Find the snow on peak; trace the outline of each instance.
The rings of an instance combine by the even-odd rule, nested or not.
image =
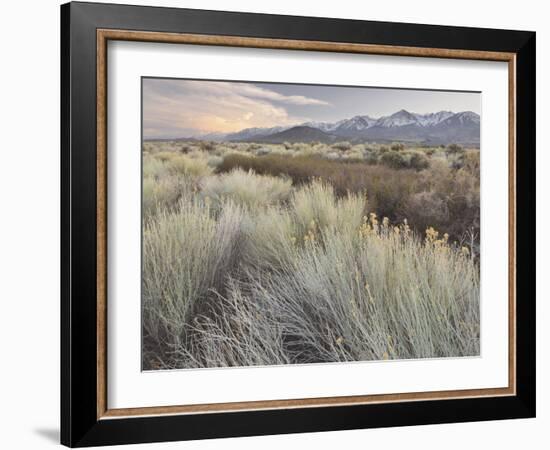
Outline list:
[[[365,115],[362,116],[358,115],[346,120],[340,121],[337,128],[341,130],[355,130],[360,131],[371,127],[377,120]]]
[[[415,114],[418,121],[422,126],[432,126],[436,125],[441,122],[454,115],[454,113],[450,111],[440,111],[435,113],[419,114]]]
[[[480,116],[477,114],[471,111],[463,111],[465,112],[458,113],[455,115],[456,119],[462,123],[471,122],[476,123],[480,123]]]
[[[397,127],[415,124],[418,124],[418,120],[415,115],[403,109],[389,116],[384,116],[377,120],[376,125],[379,126],[388,128]]]
[[[329,122],[311,121],[300,124],[300,126],[305,126],[317,129],[327,133],[341,134],[346,136],[358,134],[374,126],[378,127],[389,128],[408,126],[429,127],[433,127],[443,122],[447,125],[456,124],[480,124],[480,116],[472,111],[467,111],[456,113],[449,111],[443,111],[423,114],[413,113],[402,109],[390,115],[376,118],[366,115],[358,115],[351,118],[345,119],[334,122]],[[267,135],[287,130],[292,126],[278,126],[270,128],[248,128],[235,133],[231,133],[225,136],[230,140],[243,139],[250,139],[259,136]]]

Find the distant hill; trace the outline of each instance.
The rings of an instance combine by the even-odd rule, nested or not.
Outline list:
[[[226,135],[225,138],[226,140],[237,141],[246,141],[252,138],[265,136],[277,133],[286,130],[291,127],[276,126],[278,127],[266,128],[249,128],[233,133]]]
[[[204,140],[193,137],[179,137],[175,138],[144,138],[144,142],[198,142],[202,140]]]
[[[257,135],[249,140],[256,142],[278,143],[287,142],[309,142],[316,141],[328,143],[329,142],[334,142],[339,137],[309,126],[296,126],[285,130],[262,136]]]

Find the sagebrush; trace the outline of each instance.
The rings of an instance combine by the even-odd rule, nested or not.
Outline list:
[[[391,150],[345,143],[330,146],[314,144],[255,145],[243,143],[176,144],[178,143],[145,143],[143,164],[143,247],[142,288],[143,369],[155,369],[293,364],[372,360],[471,356],[479,354],[479,268],[476,239],[479,228],[479,151],[459,149],[410,149],[394,144]],[[407,167],[386,165],[381,156],[397,153]],[[354,158],[342,157],[353,152]]]

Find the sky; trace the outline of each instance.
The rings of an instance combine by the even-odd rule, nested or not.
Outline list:
[[[368,115],[376,118],[392,114],[402,109],[421,114],[444,110],[453,112],[472,111],[480,114],[480,93],[379,88],[270,83],[148,78],[143,78],[143,138],[197,137],[210,133],[227,133],[253,127],[291,126],[310,121],[326,121],[331,122],[359,115]]]

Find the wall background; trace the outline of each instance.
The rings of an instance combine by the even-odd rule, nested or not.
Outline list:
[[[3,57],[0,75],[0,206],[0,350],[0,413],[2,428],[0,447],[8,449],[41,449],[57,445],[59,414],[59,81],[59,0],[29,0],[24,2],[10,2],[3,5],[0,43]],[[545,106],[549,99],[549,87],[544,81],[549,79],[550,31],[543,2],[528,0],[521,2],[502,1],[498,3],[469,0],[453,3],[430,0],[421,1],[361,2],[346,0],[335,2],[278,0],[274,2],[203,0],[174,1],[132,0],[127,3],[210,9],[453,25],[532,30],[537,32],[537,137],[538,243],[537,253],[538,343],[538,415],[537,419],[294,435],[133,446],[137,448],[233,449],[324,448],[455,449],[480,448],[516,449],[523,446],[532,449],[547,448],[550,423],[549,355],[550,327],[544,327],[549,315],[548,299],[550,292],[546,278],[550,268],[546,255],[550,250],[545,228],[550,216],[544,194],[550,192],[550,179],[545,172],[550,165],[549,139]]]

